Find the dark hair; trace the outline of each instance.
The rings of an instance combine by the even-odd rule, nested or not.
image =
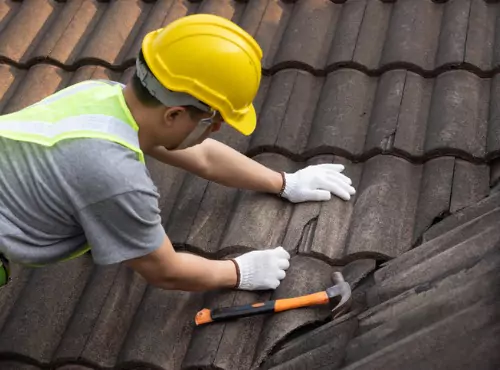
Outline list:
[[[142,104],[149,107],[157,107],[163,104],[157,99],[157,98],[150,94],[148,90],[143,86],[137,74],[138,73],[134,73],[131,79],[131,86],[134,93]],[[192,119],[196,119],[205,113],[204,111],[194,106],[189,105],[187,106],[183,106],[188,112]],[[144,64],[149,72],[151,72],[145,61],[142,51],[138,54],[138,57]]]

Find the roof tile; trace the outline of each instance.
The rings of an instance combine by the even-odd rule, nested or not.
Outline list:
[[[11,99],[17,88],[22,81],[26,74],[26,71],[20,70],[14,67],[4,64],[0,66],[0,112],[3,112],[7,102]]]
[[[293,10],[282,38],[280,46],[275,56],[273,63],[274,66],[291,62],[299,62],[304,64],[313,69],[324,69],[328,51],[333,39],[335,26],[342,6],[334,4],[328,0],[311,0],[306,2],[296,2],[293,6]]]
[[[48,31],[36,46],[30,57],[43,58],[49,58],[60,63],[68,65],[73,65],[84,47],[93,30],[99,21],[108,6],[97,1],[80,0],[69,2],[61,8]],[[29,59],[24,60],[26,63]]]
[[[41,368],[40,367],[25,363],[16,361],[8,361],[0,360],[0,367],[4,370],[41,370]]]
[[[38,64],[29,69],[26,75],[15,91],[15,95],[7,102],[3,112],[3,114],[10,113],[16,111],[34,103],[66,86],[72,74],[54,66],[43,64]]]
[[[54,354],[54,358],[61,359],[71,359],[80,358],[85,351],[87,344],[91,341],[94,334],[94,329],[99,321],[101,312],[108,296],[111,292],[112,287],[116,280],[118,272],[118,266],[93,266],[90,271],[88,280],[72,316],[67,325],[56,352]],[[81,258],[91,260],[90,255],[87,255]]]
[[[15,15],[8,12],[8,22],[1,31],[0,40],[0,55],[15,62],[21,63],[25,63],[35,56],[33,52],[40,41],[46,37],[46,32],[51,26],[53,21],[59,16],[59,12],[64,5],[53,1],[45,0],[26,0],[21,3]],[[10,1],[2,7],[13,6]]]
[[[491,80],[490,103],[489,118],[489,122],[487,138],[487,152],[490,156],[494,156],[498,157],[500,154],[500,99],[499,101],[500,93],[500,75],[496,74]]]
[[[351,319],[338,322],[337,320],[327,323],[312,331],[301,336],[293,343],[288,344],[263,363],[262,370],[298,370],[306,368],[309,369],[319,369],[325,366],[326,368],[335,369],[339,368],[344,358],[344,351],[349,341],[353,336],[358,326],[356,319]]]
[[[414,237],[414,241],[419,237],[435,222],[442,218],[446,217],[450,211],[450,202],[452,191],[453,180],[455,165],[455,159],[452,157],[440,157],[432,159],[425,163],[423,173],[419,203],[415,222]]]
[[[245,368],[249,368],[252,362],[262,326],[266,315],[258,315],[238,320],[222,322],[217,324],[208,324],[197,327],[193,330],[192,339],[182,365],[183,370],[206,368],[233,369],[235,365]],[[255,303],[270,299],[269,291],[222,291],[207,293],[203,308],[216,308]]]
[[[140,0],[130,0],[126,1],[111,2],[106,6],[106,10],[99,19],[99,23],[92,27],[92,33],[89,38],[82,51],[78,56],[77,62],[82,59],[101,60],[111,65],[120,65],[125,62],[125,58],[135,39],[142,24],[146,19],[153,5]]]
[[[268,316],[259,338],[256,354],[254,360],[254,366],[259,366],[264,359],[279,345],[286,341],[287,336],[291,335],[295,331],[307,325],[320,322],[331,317],[331,307],[325,306],[310,307],[288,311]],[[280,285],[274,292],[272,296],[273,300],[305,295],[321,291],[333,285],[331,278],[332,267],[326,263],[316,259],[299,255],[292,258],[287,273],[287,278],[283,280]]]
[[[131,270],[124,266],[120,266],[107,295],[102,303],[99,315],[96,319],[89,320],[89,323],[93,323],[92,330],[86,341],[81,353],[80,358],[103,367],[112,367],[116,363],[120,351],[138,306],[141,301],[146,288],[146,284],[142,278]],[[89,296],[84,295],[81,299],[90,299],[96,295],[103,297],[95,290],[88,290]],[[95,289],[100,289],[94,281]]]
[[[147,20],[144,21],[125,59],[127,61],[133,61],[139,53],[144,36],[148,33],[159,28],[161,28],[167,25],[173,21],[179,18],[195,12],[196,8],[200,5],[190,0],[165,0],[163,1],[154,1],[151,9],[149,12]]]
[[[307,147],[308,151],[313,152],[321,148],[337,148],[343,153],[354,155],[362,155],[370,118],[376,87],[376,80],[357,70],[343,69],[328,74],[326,78],[316,110]]]
[[[483,80],[471,73],[464,71],[452,71],[441,74],[436,78],[430,110],[428,122],[427,139],[425,147],[425,151],[435,151],[447,149],[452,149],[465,152],[475,157],[484,157],[485,150],[488,120],[489,89],[488,80]]]
[[[344,253],[347,255],[357,253],[370,253],[386,257],[394,257],[410,249],[412,245],[413,231],[413,226],[419,194],[419,186],[422,174],[422,168],[397,157],[385,156],[376,156],[365,163],[360,183],[357,190],[356,203],[352,216],[352,220],[349,232],[350,236]]]
[[[76,259],[62,265],[58,264],[33,271],[28,282],[19,296],[14,306],[0,333],[0,352],[14,352],[34,359],[39,362],[50,362],[74,310],[89,274],[89,260],[83,259]],[[36,336],[32,329],[36,326]]]
[[[458,159],[456,159],[453,180],[452,196],[450,202],[450,212],[454,213],[458,210],[474,204],[489,195],[489,165],[477,165]]]
[[[122,364],[131,363],[146,363],[155,365],[161,368],[179,369],[187,350],[190,341],[195,316],[202,304],[203,297],[201,293],[193,293],[177,291],[166,291],[149,286],[146,291],[133,320],[121,350],[118,362]]]

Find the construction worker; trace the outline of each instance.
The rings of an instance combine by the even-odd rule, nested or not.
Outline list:
[[[75,258],[90,250],[95,264],[123,263],[137,272],[150,284],[166,289],[194,291],[228,288],[249,290],[275,289],[286,275],[290,256],[282,247],[245,253],[231,260],[214,260],[175,251],[161,224],[158,201],[159,195],[147,171],[144,160],[144,154],[226,186],[275,194],[290,202],[327,201],[333,194],[347,201],[355,193],[350,179],[341,173],[345,167],[337,164],[310,166],[294,173],[275,172],[225,145],[207,137],[225,122],[244,135],[250,135],[256,127],[256,113],[252,103],[260,85],[262,51],[257,43],[248,33],[227,19],[206,14],[184,17],[146,35],[136,62],[136,72],[127,85],[109,81],[93,80],[75,84],[17,112],[0,116],[0,199],[0,279],[5,283],[10,263],[40,266]]]

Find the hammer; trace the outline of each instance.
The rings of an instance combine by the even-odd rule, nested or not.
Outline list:
[[[351,289],[349,283],[345,282],[343,276],[340,272],[334,272],[332,278],[335,285],[323,291],[303,296],[268,301],[245,305],[210,309],[205,308],[198,312],[195,318],[196,325],[200,325],[220,321],[251,316],[265,313],[278,312],[304,307],[329,304],[333,306],[332,313],[333,319],[347,311],[351,303]]]

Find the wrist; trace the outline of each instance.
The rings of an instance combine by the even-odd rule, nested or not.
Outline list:
[[[281,197],[282,196],[286,186],[286,181],[285,172],[275,172],[275,175],[273,179],[274,180],[273,185],[273,193],[276,194]]]
[[[223,260],[221,261],[217,261],[218,265],[216,268],[219,274],[219,281],[218,285],[223,288],[236,288],[239,284],[239,273],[237,263],[233,260]]]

